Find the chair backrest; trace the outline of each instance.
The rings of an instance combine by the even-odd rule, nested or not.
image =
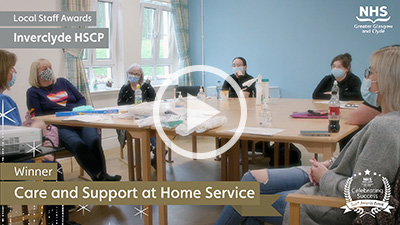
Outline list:
[[[180,91],[183,97],[187,97],[188,94],[195,96],[199,93],[200,87],[201,86],[178,86],[176,89],[175,93],[175,97],[178,97],[179,95],[178,91],[179,93]]]

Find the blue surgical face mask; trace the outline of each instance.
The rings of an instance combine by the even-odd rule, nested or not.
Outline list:
[[[344,71],[336,68],[335,68],[331,70],[332,76],[333,74],[335,78],[338,79],[342,78],[344,75],[345,74]]]
[[[365,101],[369,104],[376,107],[379,107],[379,103],[377,101],[377,92],[372,92],[369,90],[371,87],[372,81],[369,79],[364,78],[363,83],[362,81],[361,92],[362,96]]]
[[[232,67],[233,72],[235,75],[237,71],[241,71],[242,73],[240,74],[244,75],[245,74],[244,67],[240,66],[241,67]]]
[[[134,83],[133,84],[138,82],[140,78],[136,76],[132,75],[129,75],[128,74],[127,79],[130,83]]]
[[[15,84],[16,80],[16,73],[13,73],[12,79],[9,81],[8,82],[8,87],[11,87]]]

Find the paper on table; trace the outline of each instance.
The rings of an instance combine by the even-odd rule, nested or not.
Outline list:
[[[320,101],[316,101],[313,103],[324,104],[329,104],[329,100],[324,100]],[[340,101],[340,104],[346,104],[350,103],[350,101]]]
[[[62,119],[62,121],[72,121],[89,122],[95,122],[109,119],[110,118],[109,116],[99,115],[78,115],[74,116],[71,116],[67,118]]]
[[[322,104],[328,104],[329,102],[329,100],[325,100],[327,101],[316,101],[313,103]]]
[[[253,134],[262,135],[271,136],[281,132],[285,130],[283,129],[266,128],[258,127],[245,127],[243,133],[249,134]],[[230,129],[232,130],[228,130],[228,132],[236,132],[236,129]]]

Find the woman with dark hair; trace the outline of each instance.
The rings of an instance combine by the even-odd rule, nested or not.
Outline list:
[[[260,183],[260,194],[277,194],[282,195],[271,205],[283,216],[275,217],[243,217],[231,206],[225,206],[215,225],[262,224],[266,222],[274,224],[289,224],[289,207],[285,201],[287,195],[294,192],[302,194],[344,198],[346,189],[357,190],[367,189],[367,193],[377,193],[370,190],[381,191],[384,186],[383,177],[387,180],[388,187],[395,184],[397,175],[400,171],[400,117],[400,59],[400,46],[390,46],[376,51],[372,54],[366,79],[369,83],[373,82],[378,84],[369,88],[369,92],[376,94],[376,101],[372,104],[376,106],[380,105],[382,109],[381,115],[376,117],[359,132],[354,137],[345,147],[336,158],[320,162],[314,159],[310,160],[312,167],[295,167],[279,169],[266,169],[252,170],[244,174],[242,181],[256,181]],[[356,217],[356,213],[344,213],[345,209],[310,205],[301,205],[300,216],[301,224],[313,225],[322,224],[351,224]],[[366,197],[360,192],[350,193],[354,200],[366,199],[372,201],[379,200],[379,196],[373,194]],[[364,175],[375,176],[375,180],[366,186],[363,181]],[[351,179],[351,187],[347,182]]]
[[[229,76],[231,76],[243,91],[245,97],[255,97],[256,92],[255,87],[255,82],[249,87],[243,87],[243,83],[251,79],[253,79],[253,77],[247,73],[247,64],[246,60],[242,57],[235,57],[232,62],[232,64],[233,74]],[[229,97],[237,98],[238,96],[237,94],[231,85],[225,80],[225,81],[222,87],[222,90],[229,90]]]
[[[360,90],[361,82],[359,78],[351,72],[351,64],[352,58],[349,53],[345,53],[337,56],[331,61],[331,74],[324,77],[320,82],[314,91],[312,95],[313,99],[330,99],[330,92],[332,88],[334,81],[337,80],[339,87],[339,100],[363,100]]]

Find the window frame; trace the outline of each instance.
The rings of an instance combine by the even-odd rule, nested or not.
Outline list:
[[[145,8],[150,8],[155,10],[155,16],[154,31],[151,44],[152,46],[152,58],[141,58],[142,67],[152,67],[152,82],[156,83],[156,85],[161,83],[165,80],[160,79],[159,81],[157,78],[157,67],[168,66],[169,68],[169,73],[172,74],[177,67],[175,60],[179,59],[177,50],[177,46],[174,27],[174,22],[172,16],[172,10],[170,5],[160,4],[148,2],[141,2],[140,9],[140,22],[143,26],[144,13]],[[162,15],[163,11],[169,12],[171,16],[170,25],[170,30],[172,31],[170,37],[172,39],[169,41],[175,43],[171,45],[169,51],[169,58],[160,58],[160,54],[161,26]],[[141,38],[143,34],[143,27],[141,29]],[[142,39],[141,40],[141,48],[142,46]]]
[[[84,49],[87,54],[87,59],[82,59],[85,69],[87,68],[88,70],[87,76],[89,85],[90,92],[94,92],[93,83],[95,79],[95,75],[93,69],[98,68],[107,67],[111,68],[111,77],[115,83],[118,78],[117,77],[117,47],[116,43],[117,35],[117,22],[118,4],[117,0],[92,0],[92,5],[91,10],[97,12],[98,8],[97,4],[100,2],[111,3],[111,19],[109,37],[109,41],[110,59],[96,59],[96,50],[99,48],[88,48]],[[98,26],[91,26],[95,28]],[[98,14],[95,16],[99,16]]]

